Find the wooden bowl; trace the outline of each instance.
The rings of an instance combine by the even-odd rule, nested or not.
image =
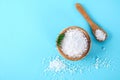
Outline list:
[[[83,29],[79,27],[75,26],[70,26],[72,27],[69,27],[63,30],[59,35],[65,33],[67,30],[72,29],[77,29],[83,32],[86,37],[88,41],[88,49],[81,55],[83,56],[72,58],[74,57],[70,57],[64,53],[61,49],[61,47],[57,45],[57,48],[60,54],[65,58],[69,60],[76,61],[81,59],[87,55],[90,49],[91,44],[91,40],[87,32]],[[56,42],[56,44],[57,44],[57,43]]]

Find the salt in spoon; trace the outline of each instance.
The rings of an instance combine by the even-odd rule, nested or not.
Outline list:
[[[93,33],[97,40],[101,42],[105,40],[106,40],[107,36],[107,33],[96,24],[92,21],[88,15],[83,8],[78,2],[76,5],[77,10],[81,13],[89,24],[91,28]]]

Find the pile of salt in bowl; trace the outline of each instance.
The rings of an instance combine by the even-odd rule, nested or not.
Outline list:
[[[64,29],[62,34],[64,34],[64,36],[60,43],[60,48],[58,45],[57,48],[58,46],[58,51],[66,58],[70,60],[79,60],[83,58],[85,56],[86,56],[89,50],[90,46],[90,40],[89,36],[86,31],[81,28],[77,27],[73,26],[75,27],[71,27]]]
[[[84,33],[77,29],[71,29],[67,30],[67,32],[65,34],[65,36],[63,40],[62,39],[61,47],[63,52],[70,57],[74,57],[74,58],[82,56],[82,55],[88,48],[88,44],[86,36],[83,34]]]

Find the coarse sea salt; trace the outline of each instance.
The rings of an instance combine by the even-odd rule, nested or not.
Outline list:
[[[54,70],[52,71],[58,72],[66,68],[66,66],[63,62],[63,61],[58,58],[60,57],[56,57],[52,62],[51,60],[48,68],[50,70]]]
[[[102,59],[102,58],[97,57],[95,61],[94,67],[96,68],[94,69],[99,69],[101,67],[108,68],[110,66],[111,60],[109,60],[106,58]]]
[[[62,50],[64,53],[65,54],[69,56],[70,57],[74,57],[72,58],[80,57],[85,51],[86,53],[86,51],[88,48],[88,41],[84,33],[81,31],[77,29],[70,29],[65,32],[65,36],[63,40],[62,41],[61,46]]]
[[[63,72],[68,72],[72,74],[75,72],[79,72],[81,74],[84,72],[89,71],[89,72],[93,70],[93,69],[108,68],[110,67],[111,62],[112,61],[108,58],[94,57],[96,58],[92,57],[94,58],[90,60],[92,60],[89,65],[85,64],[90,61],[87,60],[82,63],[83,62],[76,64],[75,64],[71,62],[69,62],[65,60],[59,58],[59,56],[56,57],[54,59],[50,60],[49,64],[47,68],[46,70],[45,68],[45,72],[48,71],[52,71],[56,73],[56,72],[65,73]],[[47,60],[49,60],[48,58]],[[43,62],[45,62],[44,60]]]
[[[102,30],[98,29],[95,31],[95,35],[98,40],[104,41],[106,37],[106,35]]]

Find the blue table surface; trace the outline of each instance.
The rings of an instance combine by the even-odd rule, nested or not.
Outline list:
[[[120,25],[120,0],[0,0],[0,80],[116,80],[120,80]],[[65,73],[63,78],[61,79],[59,77],[60,74],[53,77],[50,72],[46,72],[45,76],[44,73],[44,69],[49,65],[48,58],[48,57],[52,57],[59,56],[63,60],[67,60],[62,57],[58,52],[56,48],[56,44],[55,42],[58,35],[61,30],[70,26],[79,26],[85,29],[89,34],[91,38],[92,44],[91,49],[87,57],[81,60],[76,62],[68,61],[69,63],[76,65],[82,62],[89,65],[90,61],[93,62],[91,61],[93,60],[89,57],[101,56],[99,57],[104,58],[106,57],[111,60],[110,67],[106,68],[94,69],[89,72],[87,70],[83,72],[85,73],[80,74],[76,72],[73,74]],[[85,9],[94,21],[98,24],[108,33],[108,37],[106,41],[101,43],[97,41],[96,40],[92,34],[88,24],[81,14],[76,10],[75,5],[77,2],[82,4],[83,5]],[[46,60],[43,65],[41,63],[42,59],[45,58]],[[101,51],[101,47],[105,47],[105,51]],[[85,61],[83,60],[88,59],[89,61]],[[59,78],[54,78],[57,76]]]

